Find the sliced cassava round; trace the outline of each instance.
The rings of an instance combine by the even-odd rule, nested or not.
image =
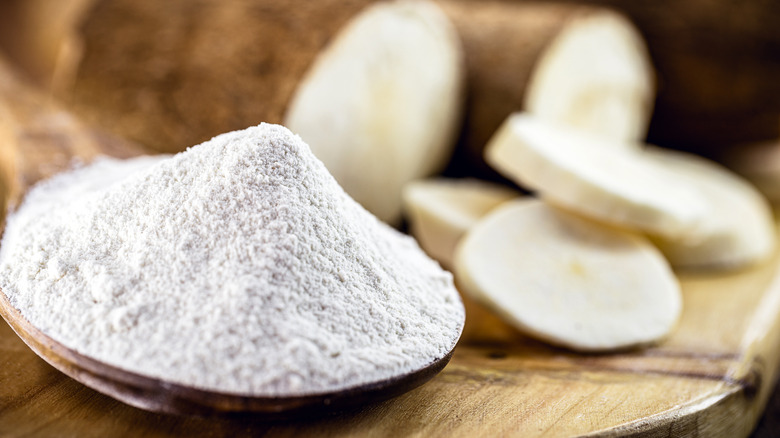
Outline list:
[[[480,176],[491,177],[495,174],[484,162],[483,153],[486,143],[509,114],[523,109],[597,133],[635,141],[644,138],[653,104],[654,82],[651,64],[639,35],[628,20],[621,15],[603,8],[551,3],[454,0],[438,2],[456,26],[463,43],[467,68],[469,105],[466,109],[461,147],[455,156],[458,165]]]
[[[613,7],[630,17],[645,39],[656,69],[660,85],[648,138],[651,143],[699,152],[712,156],[714,152],[733,145],[780,138],[780,79],[780,30],[780,1],[742,1],[738,3],[703,0],[659,0],[650,2],[618,0],[576,0],[572,3]]]
[[[554,344],[582,351],[600,351],[630,347],[656,341],[667,335],[675,326],[681,312],[682,300],[678,282],[660,252],[645,237],[595,222],[555,208],[535,198],[506,202],[490,213],[466,234],[456,250],[455,273],[461,289],[497,312],[506,320],[527,334]]]
[[[459,40],[449,21],[434,3],[419,1],[399,1],[372,5],[351,20],[317,58],[298,87],[285,117],[285,125],[304,139],[337,180],[351,196],[384,221],[397,224],[401,215],[401,192],[404,185],[412,180],[428,176],[440,170],[450,156],[457,131],[462,98],[463,65]]]
[[[608,11],[601,11],[576,17],[560,32],[543,53],[533,71],[525,98],[524,110],[547,120],[564,123],[594,134],[617,140],[624,140],[626,145],[632,145],[646,136],[655,95],[653,72],[644,42],[634,26],[624,16]]]
[[[404,207],[412,235],[417,239],[423,249],[433,258],[437,260],[446,268],[452,268],[455,248],[464,233],[490,211],[506,201],[518,197],[519,193],[504,186],[474,179],[450,179],[439,178],[412,182],[406,185],[403,192]]]
[[[737,268],[760,261],[771,255],[775,245],[775,227],[771,209],[766,199],[749,183],[720,165],[695,155],[656,147],[646,148],[644,153],[646,157],[680,176],[685,183],[697,188],[710,204],[711,212],[699,226],[699,241],[692,242],[683,240],[658,238],[653,239],[673,266],[683,268]]]
[[[518,113],[509,117],[491,140],[486,151],[486,160],[500,172],[518,183],[538,192],[543,198],[589,217],[619,226],[641,230],[672,239],[696,240],[699,227],[712,212],[697,188],[643,156],[640,148],[627,148],[616,142],[536,118],[527,114]]]

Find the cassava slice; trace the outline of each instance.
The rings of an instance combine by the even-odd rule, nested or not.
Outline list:
[[[631,23],[619,14],[604,10],[597,13],[585,14],[572,20],[550,44],[543,53],[533,71],[525,98],[525,110],[544,119],[569,125],[585,131],[617,140],[624,140],[626,146],[645,138],[655,95],[653,72],[643,40]]]
[[[456,245],[465,232],[490,211],[506,201],[518,197],[519,193],[501,185],[473,179],[447,179],[440,178],[417,181],[407,184],[403,192],[404,205],[412,235],[417,239],[423,249],[433,258],[439,261],[445,268],[453,267],[453,259]]]
[[[585,219],[552,207],[540,200],[526,199],[505,203],[489,214],[469,231],[458,246],[455,263],[456,278],[462,290],[491,308],[519,329],[530,335],[554,344],[582,351],[602,351],[644,344],[661,339],[673,329],[680,314],[682,305],[679,284],[659,251],[644,237]]]
[[[486,151],[486,160],[501,173],[540,194],[545,199],[592,218],[616,225],[645,231],[671,239],[696,240],[699,226],[710,212],[709,207],[696,188],[684,182],[673,173],[643,157],[640,148],[627,148],[609,140],[535,118],[526,114],[518,113],[509,117],[491,140]]]
[[[451,153],[460,117],[463,71],[460,43],[449,21],[434,3],[420,1],[401,1],[372,5],[352,19],[318,57],[296,90],[285,118],[285,125],[304,139],[348,193],[379,218],[390,223],[398,223],[401,215],[401,192],[404,185],[412,180],[428,176],[442,169]]]
[[[542,2],[523,2],[452,0],[438,2],[453,22],[463,43],[467,72],[468,100],[461,145],[455,156],[455,166],[470,174],[491,178],[496,176],[483,160],[485,145],[504,120],[512,113],[523,109],[600,134],[636,141],[644,138],[654,98],[654,84],[652,68],[641,38],[628,19],[608,9]]]
[[[662,0],[648,1],[604,0],[574,0],[577,4],[613,7],[625,14],[634,22],[646,41],[657,72],[659,88],[648,139],[651,143],[713,155],[717,151],[739,144],[777,139],[780,135],[780,126],[777,122],[780,115],[780,52],[780,2],[768,0],[728,1],[698,0]]]
[[[699,228],[700,239],[695,242],[658,238],[653,239],[673,266],[683,268],[737,268],[763,260],[771,254],[775,244],[775,228],[771,209],[767,201],[755,187],[735,174],[715,163],[695,155],[654,147],[645,149],[644,155],[650,160],[679,175],[685,183],[695,187],[709,201],[711,212]]]

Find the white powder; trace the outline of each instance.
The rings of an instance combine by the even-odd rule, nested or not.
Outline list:
[[[105,159],[37,186],[9,221],[0,251],[0,288],[31,323],[67,347],[123,369],[185,385],[224,392],[261,396],[300,395],[328,392],[391,378],[423,367],[452,350],[463,326],[465,312],[449,275],[420,251],[415,241],[384,225],[347,196],[305,144],[283,127],[265,124],[245,130],[225,134],[170,158],[142,158],[126,161]]]

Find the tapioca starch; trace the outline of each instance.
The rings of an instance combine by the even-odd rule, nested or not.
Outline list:
[[[207,390],[262,396],[296,395],[329,392],[387,379],[419,369],[449,353],[463,329],[464,311],[450,276],[424,254],[413,240],[384,225],[347,196],[303,142],[283,127],[266,124],[223,135],[171,157],[146,157],[123,161],[106,158],[56,177],[35,187],[8,221],[0,252],[0,288],[25,318],[55,340],[80,353],[133,372]]]

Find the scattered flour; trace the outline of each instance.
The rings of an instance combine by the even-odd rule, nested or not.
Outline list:
[[[465,313],[450,276],[424,254],[413,240],[384,225],[347,196],[300,138],[279,126],[265,124],[245,130],[225,134],[170,158],[148,157],[124,161],[105,159],[46,181],[32,190],[19,210],[10,217],[0,250],[0,286],[9,299],[34,326],[71,349],[126,370],[177,383],[215,391],[258,396],[304,395],[328,392],[379,381],[417,370],[450,352],[459,337]]]

